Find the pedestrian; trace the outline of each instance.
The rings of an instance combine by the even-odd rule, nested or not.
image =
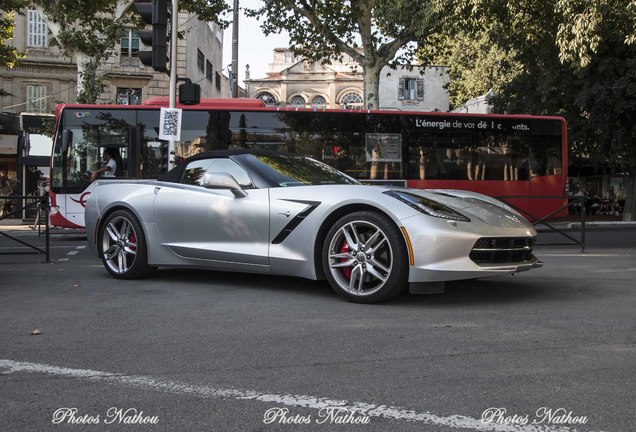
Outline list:
[[[36,218],[33,225],[29,227],[33,230],[37,228],[40,223],[41,215],[44,213],[46,213],[42,206],[45,202],[44,200],[49,200],[48,196],[49,194],[49,186],[48,181],[42,181],[38,186],[38,191],[37,191],[39,198],[37,208]],[[50,212],[47,219],[48,226],[52,228],[50,221]]]
[[[13,190],[9,182],[5,177],[0,178],[0,197],[3,197],[2,204],[1,212],[0,216],[5,216],[11,212],[12,204],[12,200],[8,197],[13,194]]]

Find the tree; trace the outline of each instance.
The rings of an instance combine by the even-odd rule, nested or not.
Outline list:
[[[77,101],[81,103],[94,103],[102,90],[101,78],[98,73],[99,68],[110,56],[123,31],[125,25],[135,24],[141,26],[132,7],[134,0],[93,0],[89,2],[81,0],[34,0],[34,6],[45,18],[54,40],[66,55],[74,61],[78,69]],[[228,8],[224,0],[182,0],[179,5],[182,10],[198,13],[201,20],[214,21],[223,24],[220,14]]]
[[[7,44],[6,41],[13,39],[14,31],[14,19],[16,12],[20,10],[26,3],[26,0],[3,0],[3,2],[0,6],[0,66],[6,66],[13,67],[18,60],[24,55],[19,52],[12,46]],[[0,88],[0,97],[11,95],[9,93]]]
[[[300,55],[306,59],[329,64],[329,58],[338,58],[345,54],[349,55],[361,65],[364,75],[364,97],[366,109],[379,107],[378,93],[380,70],[394,60],[401,49],[403,54],[397,57],[403,61],[413,57],[415,46],[408,43],[424,38],[428,33],[428,24],[433,21],[436,12],[434,0],[422,0],[415,2],[404,0],[395,0],[391,2],[379,0],[354,0],[342,1],[320,0],[264,0],[261,8],[247,11],[248,15],[263,19],[261,27],[267,35],[284,30],[290,34],[290,46],[296,55]]]
[[[635,31],[636,21],[636,1],[606,0],[521,0],[513,3],[503,0],[451,0],[452,6],[443,25],[441,46],[433,46],[431,37],[423,44],[421,59],[429,63],[440,59],[447,60],[453,76],[462,78],[449,88],[452,99],[457,105],[478,94],[470,94],[472,89],[479,89],[480,77],[471,71],[477,63],[492,64],[494,80],[490,85],[498,90],[494,109],[499,112],[562,115],[568,120],[571,163],[592,163],[608,172],[636,174],[636,63]],[[626,220],[636,216],[636,200],[629,199],[625,214]],[[497,65],[505,64],[515,65],[508,74],[498,73]],[[628,197],[636,198],[636,182],[632,181]],[[468,53],[458,54],[462,45],[468,47]],[[498,60],[492,52],[504,54]]]
[[[472,98],[483,95],[492,90],[497,94],[501,93],[503,87],[522,72],[523,64],[516,60],[514,48],[505,49],[498,45],[491,43],[489,35],[492,30],[480,32],[457,30],[455,34],[438,33],[428,37],[419,50],[418,57],[421,63],[425,65],[442,65],[449,66],[449,82],[446,87],[449,93],[450,109],[456,108]]]

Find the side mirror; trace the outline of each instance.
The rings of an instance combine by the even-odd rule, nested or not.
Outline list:
[[[234,177],[230,174],[217,172],[205,173],[202,182],[202,186],[208,189],[226,189],[231,191],[238,198],[246,197],[248,195],[241,187]]]
[[[62,133],[62,153],[65,154],[71,145],[72,143],[73,137],[73,133],[71,130],[65,129]]]

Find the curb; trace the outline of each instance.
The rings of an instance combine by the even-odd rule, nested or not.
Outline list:
[[[594,221],[585,223],[587,229],[592,227],[597,228],[627,228],[636,227],[636,221],[631,221],[627,222],[623,221]],[[578,222],[573,222],[565,226],[569,229],[575,228],[580,229],[582,223]]]

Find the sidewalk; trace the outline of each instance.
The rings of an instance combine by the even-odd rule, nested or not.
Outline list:
[[[24,222],[20,219],[4,219],[0,221],[0,230],[5,231],[17,231],[30,230],[29,226],[33,222],[29,223],[28,221]],[[45,229],[44,225],[42,228]]]
[[[38,228],[36,225],[35,229],[30,229],[33,225],[33,221],[23,221],[20,219],[4,219],[0,221],[0,231],[8,232],[25,231],[38,233]],[[85,228],[68,228],[52,227],[49,231],[50,234],[85,234]],[[41,225],[40,230],[43,235],[46,229],[45,225]]]
[[[636,228],[636,221],[632,221],[626,222],[622,220],[622,216],[602,216],[594,215],[586,218],[585,225],[586,229],[600,229],[623,228]],[[556,219],[546,221],[551,225],[560,230],[580,230],[581,226],[581,221],[579,216],[568,216],[570,217]],[[551,231],[551,229],[542,223],[535,225],[535,229],[540,232],[545,231]]]

